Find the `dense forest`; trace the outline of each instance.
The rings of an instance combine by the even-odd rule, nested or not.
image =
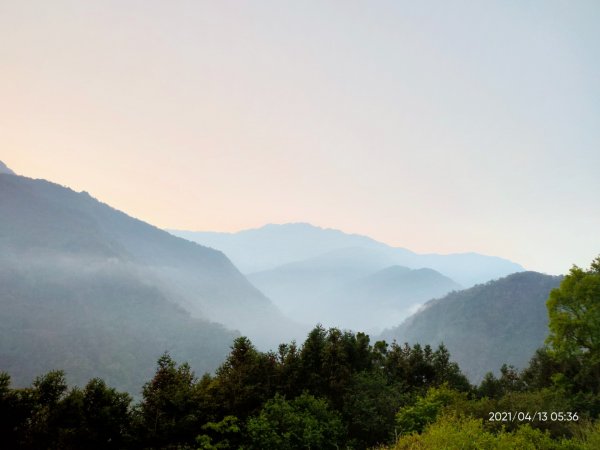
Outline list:
[[[547,301],[549,324],[548,345],[538,350],[525,370],[519,372],[509,366],[503,366],[499,378],[489,373],[477,387],[470,384],[445,348],[370,341],[366,334],[315,327],[301,345],[281,344],[277,352],[259,352],[245,336],[236,339],[227,358],[214,375],[195,376],[187,363],[179,364],[167,353],[158,360],[155,376],[144,385],[140,401],[134,404],[129,394],[116,391],[100,379],[92,379],[83,387],[67,387],[64,372],[54,371],[38,377],[29,388],[11,388],[9,374],[0,375],[0,433],[7,448],[151,448],[194,449],[241,448],[251,449],[342,448],[358,449],[387,446],[398,449],[421,448],[501,448],[600,449],[600,256],[587,271],[574,266]]]

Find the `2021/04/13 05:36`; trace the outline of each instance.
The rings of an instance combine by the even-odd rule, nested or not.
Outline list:
[[[537,421],[544,422],[548,421],[571,422],[579,421],[579,417],[577,412],[565,411],[567,412],[560,411],[556,412],[556,411],[549,412],[545,411],[537,411],[533,413],[521,411],[489,411],[488,421],[505,422],[532,422]]]

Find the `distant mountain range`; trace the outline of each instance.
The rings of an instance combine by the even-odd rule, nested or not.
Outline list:
[[[33,376],[54,368],[65,368],[75,383],[82,383],[92,376],[101,376],[117,387],[131,389],[137,381],[148,379],[157,357],[167,349],[181,360],[189,360],[199,372],[214,369],[223,359],[233,338],[242,332],[263,348],[272,348],[282,341],[303,337],[302,329],[279,312],[275,306],[244,277],[222,253],[176,237],[99,202],[86,193],[80,193],[44,180],[36,180],[14,175],[6,167],[0,177],[0,370],[8,370],[18,384],[29,383]]]
[[[440,297],[449,292],[460,289],[460,286],[450,279],[431,269],[410,269],[400,266],[391,266],[349,283],[337,289],[322,294],[317,301],[321,301],[330,307],[326,317],[332,321],[332,325],[375,333],[380,331],[384,328],[397,324],[414,312],[427,300]],[[293,317],[300,317],[299,313]]]
[[[393,264],[393,259],[386,260],[379,252],[363,248],[345,248],[303,261],[284,265],[272,270],[249,274],[248,279],[271,298],[284,313],[305,323],[340,327],[379,333],[383,328],[397,324],[413,312],[421,303],[460,288],[454,281],[431,269],[411,269]]]
[[[469,253],[445,255],[421,255],[402,248],[394,248],[364,236],[347,234],[337,230],[325,229],[302,223],[278,225],[267,225],[261,228],[232,234],[207,232],[171,231],[175,235],[221,250],[245,273],[250,281],[270,298],[285,314],[307,324],[320,324],[373,332],[398,324],[424,302],[456,290],[523,270],[522,266],[501,258]]]
[[[468,287],[513,273],[525,270],[521,265],[499,257],[482,255],[475,253],[464,253],[443,255],[435,254],[418,254],[406,249],[392,247],[367,237],[354,234],[348,234],[338,230],[321,228],[304,223],[278,225],[270,224],[257,229],[246,230],[234,233],[200,232],[177,230],[168,230],[172,234],[224,252],[243,273],[247,274],[272,270],[288,264],[304,261],[347,249],[361,249],[369,252],[369,265],[373,271],[383,269],[392,265],[399,265],[415,269],[422,268],[431,268],[450,278],[464,287]]]
[[[534,272],[523,272],[513,274],[502,279],[475,286],[469,289],[449,294],[446,297],[428,302],[423,308],[400,325],[382,333],[380,338],[391,341],[437,345],[443,342],[463,371],[473,382],[479,382],[487,371],[498,373],[503,362],[521,368],[526,367],[535,350],[543,345],[548,332],[548,317],[545,304],[551,290],[559,285],[562,277],[545,275]]]

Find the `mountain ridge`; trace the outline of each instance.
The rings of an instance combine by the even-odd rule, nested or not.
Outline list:
[[[10,169],[3,161],[0,161],[0,174],[6,174],[15,175],[15,172]]]
[[[543,345],[547,333],[548,318],[546,308],[546,301],[551,290],[559,286],[562,276],[552,276],[530,271],[517,273],[464,290],[451,293],[442,298],[432,300],[424,304],[421,309],[397,326],[384,331],[378,338],[391,341],[426,344],[434,346],[444,343],[456,361],[472,381],[479,382],[488,370],[497,373],[504,362],[520,368],[525,368],[537,348]]]
[[[271,348],[283,341],[299,337],[300,328],[281,314],[274,305],[241,274],[223,253],[176,237],[97,200],[85,192],[77,192],[52,182],[9,174],[0,174],[0,359],[3,369],[15,372],[15,382],[25,385],[31,381],[29,377],[60,366],[72,372],[77,384],[92,375],[105,377],[119,387],[133,392],[136,381],[147,378],[158,356],[167,349],[180,359],[189,360],[200,372],[214,370],[221,362],[240,330],[262,348]],[[27,355],[38,355],[32,361]]]
[[[346,233],[332,228],[322,228],[303,222],[290,224],[268,224],[261,227],[233,233],[205,232],[196,232],[181,230],[168,230],[171,234],[223,251],[244,274],[252,274],[276,269],[287,264],[303,261],[347,248],[358,247],[386,255],[393,255],[394,260],[389,263],[415,268],[429,267],[447,276],[466,287],[524,270],[522,266],[504,258],[471,252],[443,254],[428,253],[420,254],[401,247],[393,247],[363,235]]]

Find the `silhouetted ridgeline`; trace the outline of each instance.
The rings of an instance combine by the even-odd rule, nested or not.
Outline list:
[[[465,253],[444,255],[434,254],[418,254],[406,249],[392,247],[365,236],[349,234],[333,229],[325,229],[304,223],[278,225],[270,224],[257,229],[246,230],[235,233],[197,232],[178,230],[170,230],[176,235],[222,251],[246,274],[275,269],[287,264],[304,262],[309,265],[311,258],[331,260],[336,257],[346,265],[350,264],[354,267],[368,268],[367,272],[371,273],[393,265],[398,265],[416,269],[427,267],[439,272],[465,287],[524,270],[522,266],[502,258],[471,253]]]

